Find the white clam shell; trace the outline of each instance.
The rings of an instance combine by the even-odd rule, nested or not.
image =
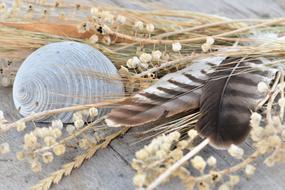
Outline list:
[[[75,105],[82,104],[94,103],[104,99],[110,99],[111,97],[124,96],[124,90],[123,83],[119,80],[110,80],[108,76],[120,79],[117,70],[110,60],[99,51],[88,45],[76,42],[67,41],[65,42],[53,43],[42,47],[31,54],[22,64],[16,76],[13,88],[13,98],[16,108],[20,110],[20,114],[24,116],[43,111]],[[72,121],[72,113],[63,113],[55,117],[67,123]],[[108,109],[102,109],[98,111],[100,115],[107,113]],[[44,118],[40,121],[50,121],[54,118]],[[103,76],[108,78],[97,77]]]

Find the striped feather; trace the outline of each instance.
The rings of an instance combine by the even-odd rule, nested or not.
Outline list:
[[[207,71],[213,69],[213,66],[218,66],[224,58],[220,57],[213,58],[210,58],[198,61],[194,63],[182,70],[167,75],[162,78],[155,84],[143,91],[135,95],[124,102],[119,107],[115,108],[107,115],[106,122],[108,126],[115,127],[127,126],[131,127],[144,125],[152,122],[156,122],[161,119],[169,118],[178,114],[193,110],[197,110],[199,107],[199,103],[201,92],[201,88],[208,79]]]
[[[255,70],[251,66],[268,63],[267,59],[263,59],[248,61],[250,59],[234,58],[226,58],[220,65],[214,73],[210,77],[209,81],[203,86],[200,102],[200,109],[201,115],[198,121],[196,128],[200,135],[203,137],[209,138],[212,145],[219,147],[226,147],[232,144],[239,144],[246,138],[251,128],[249,125],[251,110],[255,110],[255,109],[259,102],[263,100],[267,94],[258,92],[257,87],[258,83],[262,81],[269,85],[274,80],[277,70],[269,68],[265,71]]]

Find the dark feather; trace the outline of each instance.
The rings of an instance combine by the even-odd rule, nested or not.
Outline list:
[[[258,71],[251,67],[249,59],[237,58],[226,58],[210,77],[209,81],[203,86],[200,102],[200,109],[201,115],[198,121],[196,128],[200,135],[210,139],[211,144],[218,147],[226,147],[232,144],[239,144],[246,138],[251,129],[249,125],[251,110],[255,109],[259,102],[265,98],[266,94],[258,92],[257,87],[258,83],[262,81],[269,85],[275,77],[276,71],[275,69],[269,69],[266,71]],[[256,64],[263,64],[264,59],[260,59],[258,60],[250,61]]]
[[[217,66],[224,58],[218,57],[220,58],[212,58],[212,60],[202,60],[192,64],[183,70],[173,73],[167,75],[158,81],[156,84],[132,97],[110,112],[107,116],[106,122],[108,126],[115,127],[127,126],[130,127],[139,126],[155,122],[172,117],[178,114],[182,114],[189,111],[198,109],[201,92],[201,88],[208,79],[208,75],[202,72],[212,69],[212,64]]]

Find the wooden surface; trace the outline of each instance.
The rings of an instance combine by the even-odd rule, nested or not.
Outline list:
[[[131,168],[130,164],[134,155],[135,151],[142,147],[142,144],[133,146],[130,145],[134,138],[132,134],[128,134],[124,137],[113,141],[107,149],[99,151],[92,159],[84,163],[82,167],[74,171],[71,176],[64,179],[60,184],[53,187],[52,190],[71,190],[75,189],[90,190],[130,190],[134,189],[132,179],[134,172]],[[150,9],[153,5],[175,9],[185,9],[189,10],[215,14],[232,18],[263,18],[285,16],[285,0],[252,0],[248,1],[242,0],[151,0],[142,0],[140,4],[134,1],[120,0],[102,0],[99,2],[106,2],[110,4],[126,7],[142,9],[141,3],[147,2]],[[0,157],[0,190],[10,190],[27,189],[49,173],[60,167],[61,164],[70,161],[76,152],[65,155],[62,159],[55,162],[39,176],[33,174],[29,168],[28,163],[17,161],[14,154],[10,153],[4,157]],[[235,189],[262,190],[280,190],[285,189],[285,165],[277,165],[272,168],[268,168],[259,163],[258,169],[255,175],[248,182],[245,178]],[[11,96],[11,88],[0,88],[0,109],[7,113],[6,117],[10,120],[14,120],[18,117],[14,108]],[[223,151],[215,150],[209,147],[202,151],[202,155],[208,157],[211,153],[218,159],[220,166],[226,167],[231,165],[236,162]],[[21,145],[22,139],[18,133],[12,132],[0,136],[0,142],[9,141],[14,151],[18,149]],[[163,187],[162,189],[183,189],[180,183],[176,181]],[[246,150],[251,150],[251,148],[246,142],[243,146]],[[95,1],[82,0],[83,3],[94,3]]]

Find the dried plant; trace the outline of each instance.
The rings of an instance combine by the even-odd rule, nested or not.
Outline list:
[[[125,85],[127,97],[146,88],[166,74],[183,68],[194,60],[215,56],[254,57],[265,56],[270,58],[277,57],[280,59],[271,61],[270,67],[279,67],[284,60],[284,43],[282,38],[277,38],[284,35],[284,18],[267,20],[232,20],[216,16],[186,11],[161,10],[157,11],[139,11],[107,6],[93,7],[77,4],[63,4],[57,1],[51,4],[45,1],[38,2],[16,0],[12,7],[8,7],[5,3],[0,4],[0,43],[6,45],[0,48],[0,58],[5,60],[0,67],[0,77],[2,86],[8,86],[12,84],[16,72],[22,60],[26,58],[32,51],[46,44],[59,41],[72,40],[87,43],[104,52],[116,65]],[[264,163],[269,166],[284,161],[284,140],[285,136],[284,127],[284,83],[283,68],[281,72],[280,81],[268,92],[267,105],[263,106],[264,112],[260,113],[252,112],[250,141],[255,148],[255,152],[245,153],[241,147],[232,146],[228,149],[229,155],[240,161],[230,168],[219,168],[217,161],[213,156],[206,159],[202,155],[198,155],[199,150],[208,144],[207,140],[197,145],[198,136],[196,131],[191,128],[196,124],[199,112],[160,125],[140,133],[144,137],[147,133],[153,139],[151,143],[136,153],[132,166],[137,172],[134,178],[135,185],[139,188],[153,189],[161,183],[169,180],[173,177],[179,177],[187,189],[192,189],[196,186],[200,189],[208,189],[218,185],[221,190],[233,188],[239,181],[239,176],[235,173],[240,170],[244,170],[245,176],[251,176],[255,171],[253,164],[259,156],[266,156]],[[7,132],[13,129],[26,132],[23,138],[23,150],[17,153],[17,159],[30,161],[31,169],[36,173],[41,171],[43,164],[51,164],[57,156],[63,156],[68,150],[67,143],[79,148],[86,152],[75,157],[74,161],[65,164],[59,169],[33,187],[32,189],[49,189],[51,185],[59,183],[62,177],[70,175],[73,169],[81,166],[84,161],[90,159],[98,149],[104,148],[116,137],[125,133],[128,128],[113,131],[102,123],[103,118],[96,118],[97,108],[106,107],[113,107],[125,99],[114,99],[90,105],[80,105],[37,113],[13,122],[5,120],[4,113],[0,110],[0,126],[1,132]],[[47,127],[40,127],[32,121],[45,116],[56,115],[63,112],[74,112],[74,121],[73,125],[63,126],[61,121],[56,119]],[[0,148],[0,154],[6,154],[10,148],[8,143],[1,143]],[[268,33],[268,38],[253,38],[251,34]],[[260,84],[259,89],[267,91],[268,87]],[[190,161],[190,168],[184,165],[186,161]],[[94,77],[105,77],[98,74],[94,72]],[[89,16],[86,18],[82,17],[83,13]],[[61,24],[56,24],[59,19]]]
[[[232,144],[228,150],[229,155],[241,161],[237,163],[229,168],[219,168],[217,161],[213,156],[206,159],[197,153],[208,144],[207,140],[196,146],[192,145],[193,139],[197,136],[197,132],[193,129],[189,131],[187,140],[179,140],[180,134],[175,132],[155,138],[149,145],[136,153],[136,157],[133,161],[133,168],[138,172],[134,178],[134,182],[138,188],[146,187],[149,190],[153,189],[162,183],[168,181],[173,177],[179,177],[182,181],[186,189],[192,189],[196,187],[200,189],[210,189],[218,184],[220,189],[230,189],[239,183],[239,177],[236,173],[242,169],[244,172],[244,176],[249,177],[254,174],[256,169],[253,165],[257,158],[264,156],[264,163],[270,167],[277,163],[284,162],[284,131],[284,114],[283,110],[285,105],[283,104],[284,94],[284,75],[282,75],[278,84],[275,88],[271,89],[269,102],[265,107],[264,113],[253,112],[251,116],[251,125],[252,129],[250,135],[250,141],[255,150],[247,155],[245,155],[244,150],[240,147],[233,145]],[[182,165],[189,160],[192,166],[201,175],[195,175]],[[184,151],[189,151],[185,156]],[[229,176],[229,180],[225,179]]]

